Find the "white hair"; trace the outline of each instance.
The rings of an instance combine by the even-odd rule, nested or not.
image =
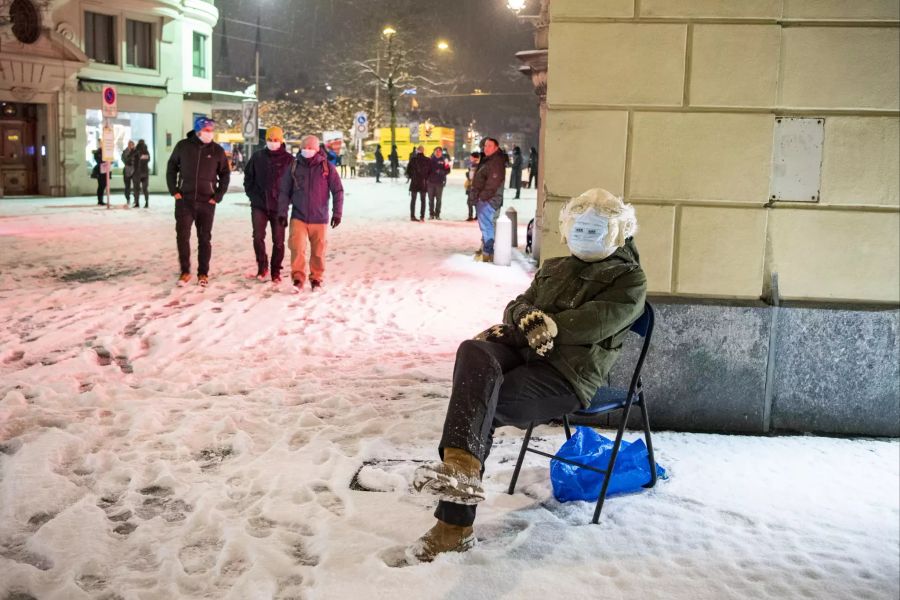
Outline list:
[[[310,134],[306,134],[301,140],[301,148],[306,148],[308,140],[312,139],[316,140],[316,147],[318,147],[320,143],[319,139],[316,135]]]
[[[567,238],[572,226],[580,215],[591,209],[596,213],[607,218],[609,223],[608,234],[603,242],[607,249],[591,259],[604,258],[614,252],[616,248],[624,246],[626,239],[635,235],[638,228],[634,207],[606,190],[601,188],[593,188],[570,200],[559,213],[559,229],[562,243],[567,243]]]

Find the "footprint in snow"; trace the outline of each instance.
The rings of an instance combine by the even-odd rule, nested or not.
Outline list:
[[[331,489],[327,484],[320,483],[311,486],[311,491],[315,494],[315,498],[318,504],[336,516],[343,516],[345,510],[344,503]]]

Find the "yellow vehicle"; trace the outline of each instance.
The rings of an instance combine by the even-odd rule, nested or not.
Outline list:
[[[427,123],[419,125],[419,141],[413,143],[410,139],[410,131],[408,127],[395,127],[395,139],[398,150],[399,163],[405,164],[413,150],[420,145],[424,145],[426,156],[430,156],[434,149],[438,147],[445,148],[452,158],[455,152],[455,132],[453,128],[439,127]],[[389,161],[389,156],[391,149],[391,135],[390,128],[378,128],[374,140],[369,140],[363,143],[364,162],[374,162],[374,150],[380,143],[386,165]]]

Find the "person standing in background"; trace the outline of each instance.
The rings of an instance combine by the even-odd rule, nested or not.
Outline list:
[[[445,156],[441,147],[436,147],[430,159],[430,167],[427,182],[427,191],[428,197],[430,218],[440,220],[442,193],[447,181],[447,175],[450,170],[450,163]]]
[[[143,192],[144,198],[144,208],[149,208],[149,169],[150,155],[145,140],[140,139],[136,147],[132,156],[133,167],[132,180],[134,196],[134,202],[133,207],[139,207],[140,194]]]
[[[523,159],[520,146],[515,146],[513,150],[513,155],[511,165],[510,188],[517,190],[514,199],[519,199],[520,195],[522,175]]]
[[[130,205],[131,199],[131,190],[132,178],[134,170],[133,161],[133,155],[135,147],[135,144],[133,140],[129,140],[126,147],[121,154],[121,160],[123,164],[123,177],[125,189],[124,193],[126,198],[126,207]],[[134,205],[137,206],[137,201]]]
[[[532,188],[535,184],[536,186],[538,171],[538,153],[535,147],[531,147],[528,166],[529,170],[528,188]]]

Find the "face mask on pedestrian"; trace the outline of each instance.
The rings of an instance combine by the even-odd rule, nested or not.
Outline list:
[[[197,133],[197,136],[203,144],[208,144],[212,142],[214,134],[211,130],[202,130]]]
[[[268,141],[267,140],[266,145],[269,151],[274,152],[280,149],[282,143],[277,141]]]
[[[624,203],[622,199],[603,189],[597,188],[586,191],[566,204],[560,212],[559,223],[562,240],[568,247],[573,256],[588,262],[603,260],[625,245],[627,239],[634,236],[637,231],[637,221],[633,206]]]
[[[300,152],[302,157],[307,158],[305,159],[310,159],[315,156],[318,152],[319,151],[315,149],[311,149],[303,148]]]

